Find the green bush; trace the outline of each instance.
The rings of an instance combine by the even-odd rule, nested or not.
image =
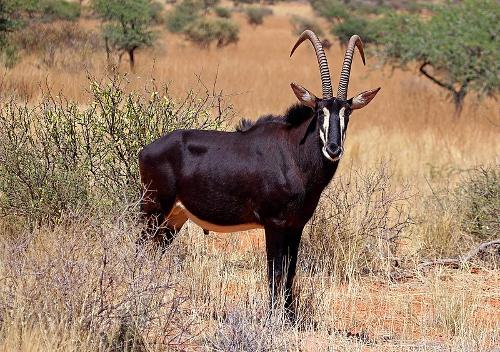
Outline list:
[[[245,13],[247,17],[248,23],[255,26],[263,24],[264,20],[264,17],[272,14],[273,13],[272,9],[266,7],[262,7],[250,6],[245,9]]]
[[[212,42],[216,42],[218,47],[222,47],[238,41],[239,28],[237,24],[228,19],[218,18],[215,19],[211,18],[200,18],[190,25],[185,32],[188,39],[203,48],[208,48]]]
[[[137,156],[143,146],[167,132],[180,128],[216,128],[220,126],[225,115],[220,114],[213,119],[210,114],[211,104],[219,104],[219,97],[207,96],[201,99],[193,93],[188,94],[184,101],[176,102],[166,94],[153,90],[148,98],[134,93],[125,93],[126,87],[121,79],[115,77],[107,84],[92,80],[90,85],[91,101],[84,109],[72,102],[48,94],[38,106],[23,105],[13,99],[0,105],[0,215],[20,216],[30,221],[56,220],[63,212],[98,207],[109,207],[136,199],[140,196]]]
[[[201,2],[194,0],[184,0],[177,5],[167,14],[166,21],[167,27],[170,32],[175,33],[180,33],[184,31],[194,22],[200,17],[200,11],[202,10],[202,6]]]
[[[373,28],[372,23],[364,19],[359,17],[352,16],[345,19],[340,23],[332,28],[332,34],[338,38],[341,43],[346,44],[349,40],[351,36],[355,34],[359,35],[364,44],[375,42],[376,38]]]
[[[45,0],[40,3],[40,7],[43,15],[51,19],[56,19],[69,20],[73,21],[79,18],[81,9],[79,4],[75,2],[71,2],[64,0]]]
[[[379,15],[389,11],[396,11],[419,12],[423,9],[428,8],[432,2],[424,0],[421,1],[409,0],[387,1],[383,0],[351,0],[347,1],[343,0],[311,0],[311,4],[316,13],[325,18],[331,20],[337,20],[346,19],[353,15],[360,16]]]
[[[321,16],[329,20],[336,20],[345,19],[350,16],[349,10],[344,3],[342,3],[338,0],[312,0],[311,5],[316,12]]]
[[[217,16],[221,18],[230,18],[231,16],[231,10],[228,8],[220,6],[218,6],[214,8],[214,11]]]
[[[454,192],[456,201],[462,215],[460,221],[462,230],[473,237],[476,242],[480,242],[498,239],[500,235],[500,166],[494,167],[481,167],[468,173],[467,177],[461,182]]]
[[[303,17],[295,15],[291,18],[290,22],[292,25],[294,34],[299,35],[304,31],[306,30],[310,30],[317,34],[320,38],[324,34],[322,29],[317,22],[308,18]]]
[[[233,0],[233,3],[235,7],[237,7],[243,4],[255,4],[260,3],[260,0]]]
[[[157,24],[162,24],[164,21],[164,17],[162,13],[163,11],[163,5],[160,3],[156,1],[152,1],[150,4],[150,18]]]

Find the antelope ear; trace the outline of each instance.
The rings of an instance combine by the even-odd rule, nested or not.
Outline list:
[[[361,93],[355,97],[350,99],[349,101],[352,110],[363,108],[365,106],[372,100],[381,88],[380,87],[378,88],[366,91]]]
[[[297,84],[293,83],[291,83],[291,87],[294,93],[300,102],[307,106],[312,107],[310,108],[315,109],[318,101],[318,98],[313,94],[303,87]]]

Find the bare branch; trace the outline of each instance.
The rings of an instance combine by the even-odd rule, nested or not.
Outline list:
[[[457,269],[465,266],[468,262],[481,253],[485,252],[488,249],[493,246],[500,246],[500,238],[492,241],[486,242],[481,244],[477,247],[468,252],[465,256],[456,258],[445,258],[428,261],[421,263],[418,267],[419,270],[425,269],[425,268],[439,265],[444,266],[449,266]]]
[[[431,64],[429,62],[425,62],[420,66],[419,70],[421,73],[433,82],[438,85],[450,91],[454,94],[458,94],[457,93],[452,85],[447,83],[444,83],[439,80],[427,72],[425,69],[426,65],[427,66]]]

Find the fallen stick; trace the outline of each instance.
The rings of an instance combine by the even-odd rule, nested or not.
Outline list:
[[[449,266],[457,269],[463,267],[468,262],[480,253],[485,252],[489,248],[496,245],[500,245],[500,238],[495,240],[491,241],[480,244],[479,246],[468,252],[465,256],[456,258],[448,258],[438,259],[421,263],[418,267],[419,270],[421,270],[431,266],[441,265],[444,266]]]

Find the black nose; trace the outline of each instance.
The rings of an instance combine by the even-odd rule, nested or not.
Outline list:
[[[329,155],[333,158],[338,158],[341,156],[342,152],[342,148],[337,145],[338,144],[333,143],[329,143],[326,147],[326,149]]]

